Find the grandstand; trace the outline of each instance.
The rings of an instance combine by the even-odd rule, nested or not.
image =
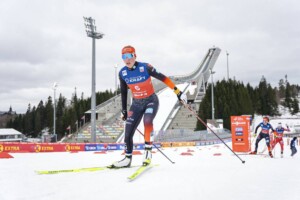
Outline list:
[[[188,135],[192,133],[195,135],[194,131],[196,127],[196,118],[192,116],[189,110],[185,108],[178,102],[177,98],[170,89],[166,88],[166,85],[155,79],[152,81],[160,102],[160,107],[154,122],[155,127],[154,128],[156,133],[163,131],[164,136],[171,132],[166,130],[172,130],[171,136],[178,129],[180,133],[184,132]],[[180,76],[172,76],[170,77],[178,87],[178,88],[186,93],[188,98],[188,103],[196,112],[198,109],[202,99],[205,93],[207,82],[210,76],[210,70],[212,70],[221,51],[219,48],[213,47],[215,48],[210,48],[200,64],[194,71],[189,74]],[[97,116],[96,123],[96,141],[102,143],[106,143],[123,142],[124,132],[124,122],[120,120],[121,110],[121,95],[116,95],[116,96],[97,106],[96,111]],[[91,123],[86,123],[77,131],[79,132],[71,135],[73,136],[68,138],[67,142],[91,142]],[[143,138],[137,132],[134,138],[134,142],[142,142]],[[143,133],[143,126],[142,122],[138,128]],[[131,95],[129,91],[128,102],[130,103],[131,99]],[[156,134],[156,138],[163,138],[157,135]],[[201,137],[196,134],[199,140]],[[90,110],[85,113],[90,114]]]

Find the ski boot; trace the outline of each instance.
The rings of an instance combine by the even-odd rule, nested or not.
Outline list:
[[[281,152],[281,158],[283,158],[283,152]]]
[[[295,154],[296,153],[292,152],[291,156],[292,158]]]
[[[119,161],[114,162],[113,164],[108,167],[109,168],[126,168],[131,166],[132,156],[131,154],[127,154],[124,159],[123,159]]]
[[[269,155],[272,159],[273,157],[273,155],[271,151],[269,151]]]
[[[145,149],[144,153],[143,166],[146,166],[150,164],[151,163],[152,155],[152,151],[151,153],[152,149],[152,145],[146,144],[145,145]]]
[[[249,154],[256,155],[257,153],[257,151],[252,151],[254,152],[250,152]]]

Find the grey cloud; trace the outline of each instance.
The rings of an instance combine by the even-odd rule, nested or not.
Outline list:
[[[295,24],[300,16],[300,6],[298,1],[263,1],[259,0],[245,1],[231,0],[225,1],[200,1],[196,0],[186,1],[179,0],[175,1],[136,1],[132,0],[122,1],[86,1],[30,0],[26,1],[4,0],[0,2],[0,78],[2,83],[0,87],[0,110],[7,110],[10,104],[19,112],[26,111],[28,102],[38,102],[46,99],[53,92],[51,88],[54,81],[59,83],[58,91],[69,99],[77,86],[78,93],[84,92],[86,97],[90,95],[91,75],[91,39],[86,36],[83,23],[83,16],[91,16],[96,19],[97,29],[105,34],[104,38],[97,41],[96,57],[97,61],[97,90],[102,90],[114,88],[114,67],[117,63],[120,69],[123,64],[119,54],[122,46],[129,44],[134,45],[137,50],[138,60],[148,62],[167,75],[177,75],[189,73],[199,64],[207,50],[214,45],[221,48],[222,52],[215,66],[215,80],[223,79],[226,75],[226,50],[230,53],[229,57],[230,75],[238,80],[256,85],[263,74],[274,86],[286,73],[291,83],[297,84],[300,73],[298,69],[300,60],[298,55],[300,42],[299,40],[300,28]]]

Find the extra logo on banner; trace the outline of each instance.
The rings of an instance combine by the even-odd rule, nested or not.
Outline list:
[[[66,151],[71,151],[71,149],[70,145],[66,145],[65,148]]]
[[[34,148],[35,152],[40,152],[41,150],[41,146],[39,145],[35,145]]]
[[[52,146],[47,146],[39,145],[35,145],[34,147],[34,151],[37,152],[54,152],[54,147]]]
[[[71,145],[67,144],[65,147],[65,150],[68,151],[81,151],[81,146],[77,145]]]
[[[0,152],[3,152],[4,148],[1,144],[0,147]]]

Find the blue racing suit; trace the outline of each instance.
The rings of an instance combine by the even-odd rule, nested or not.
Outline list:
[[[257,152],[258,147],[258,143],[264,138],[266,142],[269,152],[270,150],[270,139],[269,132],[270,128],[274,133],[274,130],[271,124],[267,123],[265,124],[262,122],[256,127],[255,132],[256,134],[259,127],[260,129],[261,127],[261,131],[258,136],[255,143],[255,152]]]
[[[156,69],[149,64],[140,62],[136,62],[132,68],[125,66],[120,70],[119,74],[120,84],[122,103],[122,113],[126,113],[127,115],[125,131],[125,139],[124,139],[126,146],[125,153],[128,155],[132,154],[133,148],[133,136],[137,127],[144,116],[144,125],[145,127],[144,134],[145,144],[152,144],[151,137],[153,130],[153,121],[155,117],[158,110],[159,105],[159,101],[154,91],[154,88],[151,80],[151,76],[163,82],[172,89],[177,89],[172,81],[167,77],[161,73],[157,72]],[[132,104],[128,112],[127,111],[127,92],[128,88],[131,90],[133,99]]]

